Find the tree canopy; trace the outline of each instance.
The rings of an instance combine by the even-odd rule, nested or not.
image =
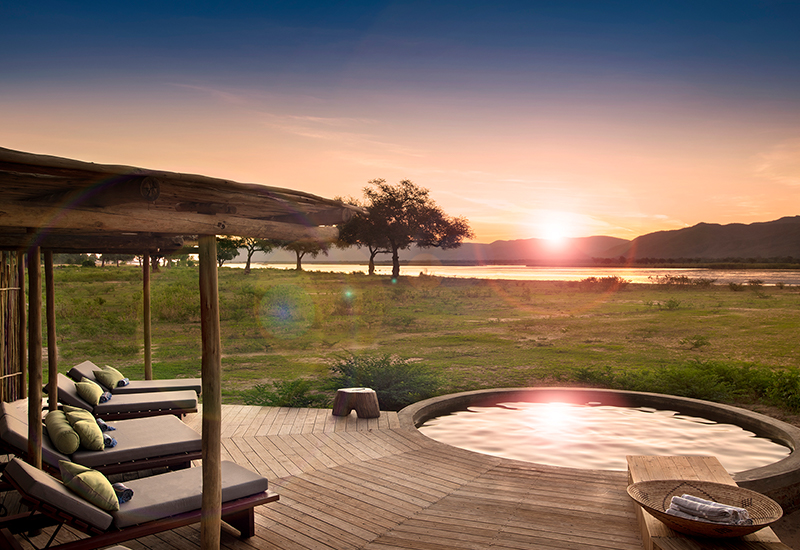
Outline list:
[[[430,198],[428,189],[422,188],[405,179],[394,185],[389,184],[383,179],[374,179],[364,190],[365,202],[349,201],[369,209],[369,215],[358,214],[340,227],[340,239],[343,243],[367,247],[370,252],[370,273],[374,273],[374,257],[381,253],[392,253],[393,278],[400,277],[399,250],[408,249],[413,243],[422,248],[437,247],[446,249],[459,247],[464,239],[474,237],[466,218],[449,216]]]
[[[218,266],[221,268],[225,261],[229,261],[235,259],[238,255],[238,250],[240,246],[238,237],[217,236],[217,258]]]
[[[315,258],[321,253],[327,255],[331,243],[305,240],[284,242],[281,246],[283,249],[295,252],[296,256],[296,271],[302,271],[302,258],[307,254],[314,258]]]

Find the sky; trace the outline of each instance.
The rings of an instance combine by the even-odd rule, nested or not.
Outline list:
[[[325,197],[363,197],[363,188],[376,177],[395,183],[405,178],[430,191],[430,197],[450,215],[467,217],[478,241],[606,235],[630,239],[646,233],[708,223],[754,223],[800,214],[800,0],[649,1],[328,1],[148,1],[127,2],[0,0],[0,147],[95,162],[199,174],[306,191]]]

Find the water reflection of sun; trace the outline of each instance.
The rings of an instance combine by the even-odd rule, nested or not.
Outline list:
[[[526,415],[526,423],[542,436],[550,436],[563,438],[565,434],[580,431],[581,417],[575,414],[575,406],[568,403],[558,402],[551,402],[549,403],[541,403],[536,406],[531,406],[525,407]]]

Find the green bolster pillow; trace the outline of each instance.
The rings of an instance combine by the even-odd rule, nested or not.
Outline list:
[[[59,452],[66,455],[70,455],[77,451],[80,444],[80,436],[72,427],[64,412],[60,410],[49,411],[45,418],[45,424],[48,437]]]
[[[107,478],[102,473],[84,466],[65,461],[59,461],[59,468],[64,485],[82,498],[107,511],[119,511],[119,502],[115,491]]]

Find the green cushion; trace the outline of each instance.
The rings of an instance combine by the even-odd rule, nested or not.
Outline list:
[[[119,503],[115,492],[111,484],[103,474],[95,470],[67,461],[58,461],[62,480],[65,486],[81,497],[102,509],[108,511],[119,511]]]
[[[104,366],[98,370],[94,370],[93,373],[96,379],[107,388],[112,389],[117,387],[118,382],[124,379],[124,375],[114,368],[109,366]]]
[[[47,435],[58,451],[64,454],[69,455],[73,454],[78,448],[80,444],[80,439],[79,435],[72,427],[64,412],[60,410],[49,411],[45,418],[45,424],[47,431]]]
[[[103,388],[96,383],[89,380],[85,379],[75,383],[76,390],[82,399],[91,405],[94,406],[98,405],[100,398],[104,392]]]
[[[101,451],[104,449],[104,440],[102,431],[95,420],[80,420],[74,423],[72,427],[79,436],[80,440],[80,446],[86,450]]]
[[[72,424],[81,420],[96,421],[94,417],[91,412],[81,408],[67,405],[62,405],[62,409],[64,412],[68,421]]]

